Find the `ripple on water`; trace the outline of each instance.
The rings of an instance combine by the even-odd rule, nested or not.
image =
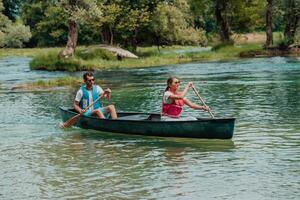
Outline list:
[[[58,107],[71,105],[75,90],[60,90],[44,92],[31,91],[27,92],[10,92],[9,85],[40,79],[63,76],[69,73],[32,71],[28,68],[29,58],[14,58],[0,59],[0,108],[1,112],[0,119],[0,195],[5,199],[98,199],[228,199],[296,199],[299,195],[300,128],[299,114],[300,110],[299,81],[299,59],[278,58],[250,59],[231,62],[192,63],[167,67],[132,70],[111,70],[96,72],[96,78],[103,79],[114,91],[112,99],[118,110],[133,111],[160,112],[161,98],[167,77],[174,74],[182,80],[181,88],[189,81],[193,81],[202,96],[210,106],[217,117],[237,117],[233,140],[213,140],[146,137],[107,133],[75,128],[63,130],[56,125],[61,121]],[[186,108],[185,115],[208,117],[207,113],[196,111]],[[199,103],[197,96],[190,91],[186,98]],[[81,76],[82,72],[69,75]]]

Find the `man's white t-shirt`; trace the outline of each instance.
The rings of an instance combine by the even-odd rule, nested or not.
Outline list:
[[[80,102],[83,96],[83,92],[80,88],[77,92],[75,99],[75,101]],[[94,85],[93,87],[96,87],[96,91],[98,96],[99,96],[103,93],[103,89],[98,85]],[[89,98],[89,102],[92,103],[93,101],[92,90],[87,90],[88,92]],[[93,106],[90,106],[92,107],[88,109],[92,111],[93,110]]]

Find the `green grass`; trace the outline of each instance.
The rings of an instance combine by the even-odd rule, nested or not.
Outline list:
[[[14,89],[37,89],[44,89],[56,87],[76,87],[80,86],[83,82],[82,81],[82,77],[77,77],[65,76],[67,77],[52,78],[54,79],[44,80],[38,80],[33,82],[29,82],[24,84],[15,86]],[[101,80],[97,80],[96,83],[97,84],[102,84],[105,82]]]
[[[181,49],[189,49],[195,47],[183,47],[177,46],[164,48],[163,51],[171,51],[167,54],[158,51],[157,47],[143,47],[138,48],[136,53],[139,57],[139,59],[129,59],[117,60],[116,57],[109,52],[105,52],[97,50],[96,51],[94,46],[88,47],[79,47],[75,56],[71,58],[63,59],[57,58],[58,50],[50,50],[45,53],[34,57],[30,64],[31,69],[46,70],[52,71],[56,70],[67,71],[74,71],[95,70],[117,68],[135,68],[159,66],[177,64],[198,61],[217,61],[239,59],[239,54],[244,51],[255,50],[262,49],[260,44],[246,44],[248,45],[230,46],[225,46],[214,51],[194,52],[178,53],[172,52],[172,50]]]
[[[1,57],[16,56],[22,56],[33,57],[44,53],[44,54],[55,51],[58,52],[61,48],[56,47],[54,48],[22,48],[18,49],[14,48],[0,48],[0,59]]]

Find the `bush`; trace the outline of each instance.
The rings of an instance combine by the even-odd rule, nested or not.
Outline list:
[[[11,47],[20,48],[22,47],[24,42],[28,42],[31,37],[31,35],[30,28],[21,24],[11,24],[6,27],[5,28],[0,36],[1,40],[0,38],[0,47]]]
[[[115,55],[113,53],[103,49],[95,48],[91,48],[93,49],[88,49],[76,51],[75,57],[76,56],[83,59],[84,60],[103,59],[104,60],[115,60],[117,59]]]
[[[278,49],[283,50],[287,50],[290,43],[287,39],[281,39],[278,43],[277,45]]]
[[[221,49],[229,46],[233,46],[234,45],[233,41],[230,41],[226,43],[221,43],[216,45],[212,47],[212,51],[217,51]]]
[[[207,44],[207,39],[205,35],[205,31],[201,29],[195,29],[192,27],[190,27],[188,28],[180,31],[182,32],[178,35],[180,35],[178,39],[178,43],[180,43],[183,45],[197,45],[206,46]]]
[[[0,29],[0,47],[4,47],[5,45],[5,35]]]
[[[80,60],[73,57],[68,58],[64,58],[62,59],[57,57],[57,52],[52,52],[52,53],[36,56],[30,63],[30,65],[31,69],[40,70],[57,71],[55,70],[64,71],[72,71],[87,70],[91,70],[91,68],[87,67],[83,67],[81,62]]]

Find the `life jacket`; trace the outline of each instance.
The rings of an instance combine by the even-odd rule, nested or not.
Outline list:
[[[83,95],[79,103],[81,109],[85,109],[86,108],[92,103],[99,97],[97,93],[97,89],[94,85],[92,88],[92,96],[93,102],[89,102],[89,94],[88,90],[87,90],[85,85],[83,85],[79,88],[82,90],[83,94]],[[100,104],[101,106],[100,100],[98,100],[95,104],[94,102],[93,109],[97,109],[101,107]]]
[[[184,103],[183,99],[179,99],[173,100],[171,104],[168,104],[164,103],[164,94],[163,97],[162,104],[162,108],[161,115],[163,116],[167,116],[173,118],[179,118],[184,105]]]

